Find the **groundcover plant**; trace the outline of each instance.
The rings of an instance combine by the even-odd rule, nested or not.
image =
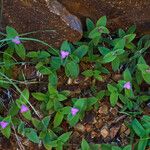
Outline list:
[[[71,136],[77,123],[83,120],[87,112],[97,111],[102,101],[109,101],[111,106],[121,105],[119,112],[130,118],[125,122],[130,131],[130,135],[128,139],[128,145],[123,145],[119,146],[115,143],[94,143],[89,141],[83,137],[81,142],[74,149],[89,150],[140,150],[144,150],[150,147],[150,118],[149,114],[144,114],[144,107],[149,104],[150,96],[150,67],[146,58],[149,53],[150,41],[150,35],[145,35],[140,38],[136,38],[135,32],[136,28],[133,24],[126,32],[122,29],[118,29],[116,33],[111,34],[109,30],[106,26],[107,19],[104,15],[95,24],[89,19],[86,20],[87,29],[84,33],[82,40],[73,44],[66,41],[63,42],[60,49],[56,49],[44,42],[37,39],[24,37],[27,34],[18,34],[14,28],[10,27],[6,27],[6,34],[1,32],[0,47],[0,90],[1,94],[0,99],[0,137],[14,138],[20,149],[26,149],[20,139],[25,138],[32,142],[42,146],[46,149],[67,150]],[[73,83],[77,83],[81,75],[85,83],[91,79],[91,83],[87,96],[81,91],[76,95],[66,87]],[[37,42],[48,47],[47,50],[43,50],[26,51],[24,44],[26,41]],[[119,78],[116,80],[112,77],[119,73]],[[88,67],[82,67],[83,62]],[[85,88],[83,83],[83,89]]]

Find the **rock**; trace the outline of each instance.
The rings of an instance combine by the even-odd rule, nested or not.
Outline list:
[[[46,42],[56,47],[59,47],[62,42],[62,41],[67,40],[73,42],[74,42],[78,40],[82,37],[82,26],[80,20],[75,16],[71,14],[67,11],[65,7],[56,0],[5,0],[3,3],[3,18],[2,23],[3,31],[7,25],[14,27],[19,33],[29,33],[27,32],[39,31],[32,34],[29,34],[28,37],[30,37],[38,39]],[[25,45],[27,49],[33,49],[31,50],[39,49],[43,48],[43,45],[32,42],[25,42],[27,43]]]
[[[85,21],[85,18],[88,17],[95,21],[101,17],[101,16],[106,15],[108,18],[108,25],[112,30],[116,30],[118,28],[125,28],[130,26],[134,24],[136,24],[139,31],[143,33],[150,33],[150,0],[103,0],[59,0],[68,10],[80,18],[84,21]]]
[[[108,130],[106,127],[103,127],[100,132],[103,138],[105,138],[109,135],[109,131]]]

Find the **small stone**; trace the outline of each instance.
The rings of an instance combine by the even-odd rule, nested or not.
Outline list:
[[[110,108],[110,113],[115,116],[117,115],[118,111],[118,109],[114,107],[115,108]]]
[[[116,74],[112,77],[115,81],[119,81],[122,77],[122,75],[120,74]]]
[[[91,138],[93,138],[97,136],[97,132],[93,131],[91,133]]]
[[[130,133],[130,129],[128,129],[124,132],[126,135],[127,137]]]
[[[93,124],[97,123],[97,121],[95,117],[93,119],[92,125]]]
[[[85,129],[84,125],[83,125],[80,123],[78,123],[75,127],[76,130],[83,133],[84,131],[85,133]]]
[[[118,127],[112,127],[110,130],[110,136],[112,140],[117,134],[120,128],[120,126]]]
[[[95,125],[96,128],[101,128],[103,125],[103,120],[101,119],[99,119],[97,123]]]
[[[121,125],[120,133],[122,133],[126,131],[127,129],[127,128],[124,123]]]
[[[100,115],[101,114],[108,114],[108,106],[106,105],[104,105],[100,107],[98,111]]]
[[[101,128],[101,132],[100,132],[103,138],[106,138],[109,134],[109,132],[107,128],[105,126],[102,130]]]
[[[73,81],[72,78],[69,78],[67,82],[68,85],[72,84]]]
[[[87,124],[86,123],[85,128],[86,132],[91,132],[92,130],[91,125]]]

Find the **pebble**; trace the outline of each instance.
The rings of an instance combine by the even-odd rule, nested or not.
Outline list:
[[[102,128],[100,132],[103,138],[106,138],[109,134],[109,132],[107,128],[105,127],[103,128]]]
[[[108,106],[106,105],[104,105],[100,107],[98,111],[100,115],[101,114],[108,114]]]
[[[84,131],[85,133],[85,129],[84,125],[83,125],[80,123],[78,123],[75,127],[76,130],[83,133]]]
[[[110,136],[112,140],[117,134],[120,128],[120,126],[116,127],[112,127],[110,130]]]
[[[110,110],[109,110],[112,115],[116,116],[118,113],[118,109],[114,107],[115,108],[110,108]]]

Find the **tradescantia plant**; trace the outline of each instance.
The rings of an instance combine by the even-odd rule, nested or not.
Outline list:
[[[139,140],[136,144],[132,143],[131,144],[135,145],[135,150],[143,150],[150,145],[149,132],[150,125],[149,122],[149,116],[145,115],[141,118],[142,114],[142,105],[149,101],[150,98],[149,91],[142,91],[143,84],[150,85],[150,65],[145,61],[145,56],[148,52],[150,45],[150,35],[145,35],[140,39],[136,39],[135,26],[130,27],[127,31],[120,29],[115,33],[111,34],[109,30],[106,26],[107,22],[106,16],[103,16],[94,24],[92,20],[88,19],[86,21],[87,29],[84,33],[83,39],[73,44],[67,41],[63,42],[59,49],[52,48],[50,45],[37,39],[29,38],[24,37],[27,34],[18,34],[14,28],[8,26],[6,29],[6,33],[1,33],[4,38],[0,39],[0,47],[2,50],[0,53],[0,87],[3,91],[7,90],[8,92],[9,105],[6,106],[2,97],[0,105],[1,110],[0,121],[0,130],[3,136],[10,138],[14,133],[19,135],[25,137],[32,142],[37,144],[41,143],[47,149],[52,149],[53,148],[57,150],[67,149],[66,143],[69,139],[72,133],[70,130],[80,121],[82,121],[87,111],[97,108],[101,100],[108,98],[112,107],[116,106],[118,102],[122,104],[122,108],[119,112],[129,116],[132,120],[128,124],[128,125],[132,131],[132,137],[136,135]],[[71,95],[71,91],[66,90],[68,85],[66,83],[64,89],[59,87],[60,77],[59,71],[63,72],[62,76],[66,79],[76,80],[79,76],[84,76],[86,80],[89,78],[94,81],[90,90],[90,96],[84,96],[84,94],[75,97]],[[81,150],[95,150],[101,148],[103,150],[131,150],[133,146],[129,145],[123,147],[119,147],[114,145],[104,144],[92,144],[83,139],[81,143]],[[28,40],[43,44],[49,48],[47,50],[31,51],[26,51],[23,43]],[[37,77],[33,80],[27,79],[24,70],[28,66],[34,67]],[[37,85],[44,86],[44,90],[38,91],[31,90],[31,86],[38,86]],[[92,67],[87,69],[81,67],[81,63],[91,64]],[[116,81],[112,77],[115,73],[119,73],[121,78]],[[18,75],[14,75],[15,68],[20,68],[20,71]],[[104,89],[98,88],[97,85],[101,85],[101,83],[105,83]],[[62,123],[67,123],[67,131],[63,129]],[[11,89],[15,90],[16,94],[9,95]],[[41,81],[40,77],[44,77],[46,79],[46,83]],[[108,75],[110,76],[108,81],[104,77]],[[135,141],[133,138],[131,142]]]

